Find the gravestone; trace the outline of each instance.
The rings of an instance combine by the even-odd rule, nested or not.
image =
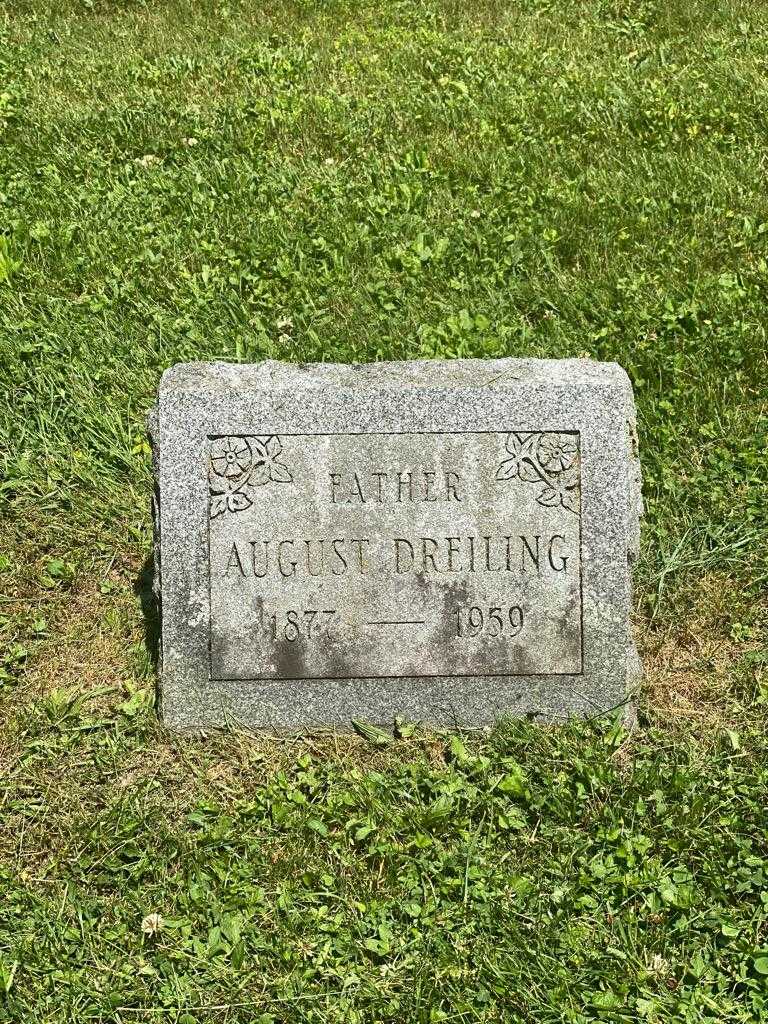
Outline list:
[[[386,725],[397,715],[436,724],[480,725],[507,713],[551,720],[570,715],[592,715],[626,705],[639,669],[630,629],[631,563],[636,553],[641,503],[634,406],[630,382],[620,366],[583,360],[502,359],[339,365],[193,363],[177,365],[164,373],[150,422],[155,462],[156,585],[162,620],[160,706],[164,723],[179,730],[231,725],[280,730],[348,728],[353,718]]]

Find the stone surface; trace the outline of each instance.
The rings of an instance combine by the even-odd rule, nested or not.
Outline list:
[[[156,582],[162,617],[160,707],[164,723],[179,730],[234,725],[281,730],[349,727],[353,718],[387,725],[397,715],[433,723],[480,725],[508,712],[552,719],[573,714],[589,715],[626,705],[639,670],[629,624],[631,593],[630,565],[637,548],[641,493],[631,386],[621,367],[592,361],[503,360],[432,361],[365,365],[181,364],[164,373],[150,421],[156,468]]]

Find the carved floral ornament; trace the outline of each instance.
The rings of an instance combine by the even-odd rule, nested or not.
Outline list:
[[[215,439],[211,443],[209,476],[210,496],[210,519],[214,518],[227,511],[232,512],[241,511],[253,505],[255,489],[273,482],[290,483],[293,479],[289,470],[278,458],[282,451],[282,445],[278,437],[248,437],[229,436]]]
[[[517,479],[525,483],[538,484],[540,489],[536,499],[539,504],[546,507],[562,507],[578,515],[580,511],[579,468],[579,453],[575,435],[565,433],[548,432],[544,433],[508,433],[506,447],[510,457],[502,461],[496,472],[496,479],[502,481]]]

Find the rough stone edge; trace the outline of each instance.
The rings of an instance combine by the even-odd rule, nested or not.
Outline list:
[[[625,370],[617,362],[575,358],[549,359],[530,357],[502,357],[494,359],[471,358],[383,361],[368,363],[295,363],[279,360],[263,360],[252,363],[239,363],[220,361],[195,361],[176,363],[164,371],[158,386],[158,394],[168,390],[206,394],[219,391],[231,393],[242,388],[269,391],[290,388],[339,388],[353,392],[357,387],[408,390],[424,388],[511,388],[517,383],[543,383],[556,379],[565,367],[571,378],[625,384],[632,391]]]
[[[631,729],[637,726],[636,701],[643,677],[643,667],[636,640],[633,619],[635,584],[634,568],[640,554],[641,524],[644,514],[644,503],[642,493],[642,469],[640,459],[636,408],[632,386],[628,376],[622,368],[627,381],[627,431],[629,487],[627,538],[627,550],[629,589],[627,670],[626,679],[626,702],[624,714],[625,727]]]

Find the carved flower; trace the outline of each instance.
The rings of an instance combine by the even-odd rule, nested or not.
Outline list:
[[[577,462],[578,448],[570,434],[550,432],[537,433],[508,433],[505,446],[511,457],[502,461],[496,472],[496,479],[504,481],[516,478],[527,483],[536,483],[539,488],[536,500],[540,505],[547,507],[563,507],[579,515],[579,474]]]
[[[502,461],[496,473],[496,480],[508,480],[517,477],[526,482],[533,482],[541,479],[541,475],[536,469],[536,443],[539,435],[532,433],[527,435],[510,433],[507,438],[506,447],[512,458]]]
[[[571,468],[575,462],[577,450],[576,445],[567,434],[543,434],[539,440],[538,449],[538,459],[543,469],[549,474],[557,474]]]
[[[210,510],[210,518],[215,518],[225,511],[235,512],[244,510],[252,505],[252,501],[244,490],[245,482],[225,478],[215,483],[211,481]]]
[[[211,449],[211,465],[217,475],[230,479],[242,476],[252,466],[253,458],[251,448],[247,440],[239,437],[224,437],[213,442]]]
[[[248,439],[236,436],[217,438],[211,445],[209,476],[210,498],[210,518],[215,518],[225,512],[237,512],[249,508],[253,503],[254,495],[253,488],[270,482],[292,482],[292,476],[287,467],[277,459],[283,448],[280,441],[276,436]]]
[[[579,481],[577,473],[560,473],[552,477],[537,497],[537,502],[543,506],[552,507],[561,506],[579,515]]]
[[[275,435],[264,439],[253,439],[254,464],[248,479],[250,485],[263,485],[270,481],[287,483],[292,481],[292,475],[286,466],[276,458],[282,452],[282,444]]]

